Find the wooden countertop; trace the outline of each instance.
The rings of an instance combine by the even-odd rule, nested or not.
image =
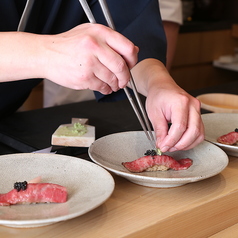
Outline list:
[[[230,161],[226,169],[218,175],[208,179],[175,188],[164,189],[144,187],[132,183],[120,177],[114,175],[116,185],[112,196],[103,204],[94,210],[84,215],[70,220],[39,228],[23,229],[18,229],[0,226],[0,237],[15,238],[46,238],[50,237],[65,238],[95,238],[117,238],[121,237],[130,238],[153,238],[157,237],[162,238],[174,237],[179,238],[202,238],[212,236],[212,238],[231,237],[238,233],[238,157],[229,157]],[[85,117],[90,118],[90,122],[97,127],[98,137],[121,131],[132,130],[138,130],[140,126],[128,102],[124,101],[111,104],[97,104],[93,102],[87,102],[18,113],[1,121],[0,125],[2,134],[6,128],[6,135],[11,136],[11,132],[23,143],[39,149],[49,146],[47,140],[58,125],[66,123],[73,117]],[[191,92],[195,96],[208,92],[238,93],[238,81],[232,83],[204,89]],[[14,153],[14,150],[7,149],[0,143],[0,154]],[[120,112],[130,118],[130,122],[121,120]],[[20,130],[24,124],[31,125],[28,132]],[[44,132],[42,136],[42,128],[47,128]],[[36,140],[41,134],[41,141]],[[103,110],[105,117],[100,114]],[[42,126],[36,128],[35,124]],[[110,131],[108,125],[110,123]]]
[[[218,175],[202,181],[189,184],[180,187],[165,189],[145,187],[131,183],[123,178],[113,175],[116,183],[115,189],[112,195],[104,204],[92,211],[79,217],[66,221],[43,227],[37,228],[18,229],[0,226],[0,237],[9,237],[40,238],[55,237],[60,238],[83,237],[92,238],[131,237],[135,238],[142,237],[187,237],[208,237],[227,229],[234,230],[235,226],[238,221],[237,211],[238,207],[238,157],[229,157],[230,161],[228,167]]]

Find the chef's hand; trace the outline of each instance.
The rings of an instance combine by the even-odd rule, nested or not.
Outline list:
[[[175,84],[170,86],[167,88],[159,88],[154,88],[148,95],[146,104],[149,117],[153,125],[155,132],[157,140],[157,145],[163,153],[167,151],[171,152],[179,150],[187,150],[193,148],[204,140],[204,129],[200,114],[200,105],[199,101],[187,93]],[[172,123],[169,129],[168,127],[168,123]]]
[[[201,143],[204,139],[204,129],[200,113],[200,103],[198,100],[187,93],[176,84],[164,66],[160,61],[153,59],[146,59],[135,66],[132,71],[140,92],[146,96],[147,96],[146,103],[146,108],[149,118],[152,123],[157,139],[157,146],[162,152],[171,151],[169,152],[180,150],[187,150]],[[168,123],[173,123],[170,127],[168,127]]]
[[[124,87],[128,82],[130,78],[130,74],[128,68],[132,68],[137,62],[138,47],[137,47],[129,40],[117,32],[103,25],[86,23],[78,26],[65,33],[49,36],[46,46],[47,61],[45,65],[47,68],[46,78],[56,83],[69,88],[76,89],[89,89],[98,91],[104,94],[109,94],[112,92]]]

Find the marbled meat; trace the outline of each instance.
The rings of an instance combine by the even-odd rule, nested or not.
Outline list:
[[[131,172],[155,171],[160,170],[166,170],[170,169],[177,170],[183,170],[187,169],[191,166],[193,162],[192,160],[188,158],[184,159],[176,160],[170,156],[166,155],[157,155],[153,156],[149,155],[148,156],[144,156],[140,158],[130,162],[123,162],[122,165]]]
[[[231,132],[227,134],[221,136],[216,140],[220,143],[228,145],[234,145],[238,143],[238,131],[235,131]]]
[[[0,194],[0,205],[3,206],[7,206],[15,204],[21,204],[42,203],[63,203],[67,201],[67,192],[66,188],[60,185],[49,183],[29,183],[26,189],[24,190],[19,190],[15,189],[15,188],[7,193],[3,194]]]

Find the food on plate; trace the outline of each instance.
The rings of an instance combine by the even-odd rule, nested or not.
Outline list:
[[[166,155],[153,155],[153,153],[149,155],[146,155],[140,158],[130,162],[123,162],[122,165],[131,172],[135,172],[152,171],[164,171],[169,169],[178,170],[183,170],[187,169],[191,166],[193,162],[192,160],[188,158],[184,159],[176,160],[170,156]]]
[[[63,203],[67,201],[67,191],[65,187],[57,184],[47,183],[28,183],[25,181],[23,182],[16,182],[14,185],[14,189],[4,194],[0,194],[0,205],[3,206],[7,206],[17,204],[21,204],[42,203]]]
[[[52,136],[51,143],[53,145],[63,146],[84,147],[89,147],[95,140],[95,127],[93,126],[83,124],[79,122],[75,122],[75,123],[60,125],[57,129],[53,134]]]
[[[155,148],[157,149],[147,150],[144,155],[152,155],[153,156],[158,155],[162,155],[162,153],[160,149],[159,148]]]
[[[238,129],[237,127],[234,131],[230,132],[227,134],[221,136],[216,140],[220,143],[228,145],[237,145],[238,143]]]

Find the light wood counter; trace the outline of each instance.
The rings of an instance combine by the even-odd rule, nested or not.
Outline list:
[[[150,188],[137,185],[117,176],[114,176],[116,184],[115,189],[112,195],[104,204],[92,211],[82,216],[70,220],[39,228],[21,229],[11,228],[0,226],[0,237],[4,237],[45,238],[49,237],[66,238],[77,237],[104,238],[131,237],[135,238],[142,237],[177,237],[194,237],[208,237],[214,235],[214,238],[219,237],[219,232],[228,232],[235,229],[234,226],[238,221],[238,158],[234,157],[230,157],[230,161],[228,167],[220,174],[211,178],[198,182],[189,184],[179,187],[166,189]]]

